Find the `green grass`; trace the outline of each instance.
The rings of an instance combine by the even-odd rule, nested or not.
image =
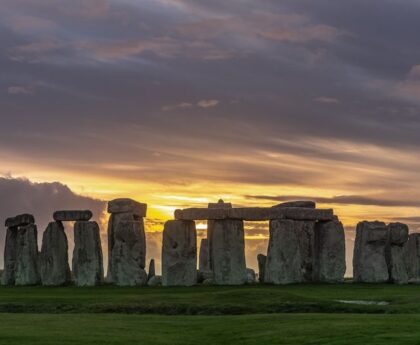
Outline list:
[[[212,344],[336,344],[381,344],[420,344],[420,286],[343,284],[339,285],[307,285],[274,286],[264,285],[233,287],[200,286],[189,288],[124,288],[109,286],[90,288],[63,287],[59,288],[33,287],[0,287],[0,344],[65,344],[161,344],[182,345],[207,343]],[[362,305],[341,303],[337,300],[387,301],[390,305]]]

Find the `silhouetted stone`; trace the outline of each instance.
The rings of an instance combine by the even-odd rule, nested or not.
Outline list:
[[[7,218],[5,222],[5,226],[8,228],[15,228],[28,225],[30,224],[34,224],[35,222],[34,216],[30,214],[22,214],[14,217],[8,218]]]
[[[404,260],[403,247],[406,242],[407,243],[409,230],[407,225],[400,223],[392,223],[388,225],[389,233],[389,238],[388,245],[386,251],[386,257],[388,266],[389,278],[390,282],[401,284],[408,284],[408,276],[407,271]]]
[[[15,275],[17,259],[17,228],[8,228],[7,230],[5,243],[4,256],[4,268],[2,276],[2,285],[15,285]]]
[[[246,269],[247,275],[247,282],[248,284],[252,284],[256,282],[256,275],[254,270],[250,268],[248,268]]]
[[[355,282],[378,283],[383,283],[389,281],[389,276],[385,253],[388,240],[388,228],[384,222],[369,222],[365,221],[358,224],[356,230],[356,236],[353,259],[353,278]]]
[[[148,281],[153,277],[155,276],[155,260],[153,259],[151,259],[149,264],[148,277]]]
[[[317,222],[315,229],[315,267],[314,280],[320,282],[336,283],[343,282],[346,269],[345,250],[345,233],[342,223],[337,220],[333,221],[323,222]]]
[[[315,209],[316,207],[316,203],[312,201],[292,201],[290,202],[286,202],[279,204],[273,207],[291,207],[304,208],[308,208]]]
[[[299,283],[303,281],[304,279],[301,268],[302,258],[301,259],[299,240],[295,226],[295,222],[291,220],[272,220],[270,223],[270,234],[264,279],[264,282],[276,284],[284,284]]]
[[[192,221],[186,221],[172,220],[166,222],[164,226],[162,249],[162,282],[163,286],[191,286],[197,284],[197,255],[196,232],[195,223]]]
[[[408,280],[411,283],[420,284],[420,233],[414,233],[409,235],[409,239],[404,246],[404,253],[405,265],[407,270]]]
[[[74,277],[75,285],[80,286],[92,286],[99,285],[103,280],[103,256],[101,244],[100,231],[98,224],[93,221],[77,221],[74,226],[74,238],[75,244],[73,252],[72,269]]]
[[[240,285],[246,283],[247,278],[245,258],[244,227],[243,222],[239,220],[219,220],[214,221],[212,233],[212,250],[211,254],[212,262],[212,269],[214,276],[214,283],[221,285]]]
[[[210,261],[209,246],[208,239],[202,239],[201,241],[199,259],[199,270],[202,271],[209,271],[210,269]]]
[[[120,199],[116,199],[108,202],[108,213],[114,214],[123,213],[130,213],[138,217],[146,217],[147,209],[147,204],[140,203],[128,198],[122,198]]]
[[[156,276],[156,275],[152,277],[151,277],[149,281],[148,279],[147,285],[153,287],[157,286],[161,286],[162,284],[162,277],[160,276]]]
[[[258,254],[257,257],[259,272],[258,279],[260,283],[264,283],[265,270],[266,262],[266,255],[260,254]]]
[[[88,210],[61,210],[63,211],[58,211],[54,212],[53,217],[54,221],[89,221],[92,217],[92,212]]]
[[[66,284],[70,282],[70,270],[68,260],[68,243],[64,228],[61,222],[50,222],[45,232],[44,230],[40,258],[40,271],[42,284],[46,286],[58,286]]]
[[[40,283],[39,265],[39,258],[37,240],[37,228],[35,224],[30,224],[19,228],[17,231],[17,245],[15,279],[15,285],[35,285]]]
[[[311,221],[295,221],[294,225],[299,244],[299,248],[301,260],[301,271],[303,275],[303,280],[306,282],[312,282],[314,278],[315,252],[315,222]]]

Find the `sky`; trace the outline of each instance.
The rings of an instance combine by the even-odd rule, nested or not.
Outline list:
[[[34,212],[42,233],[54,209],[80,206],[91,207],[106,234],[105,200],[127,196],[149,205],[147,227],[150,245],[149,256],[158,258],[163,221],[172,218],[175,208],[204,206],[221,198],[238,206],[270,206],[285,200],[309,199],[317,201],[320,207],[332,207],[346,226],[349,258],[356,224],[362,220],[402,221],[410,225],[410,231],[420,231],[420,48],[418,42],[420,2],[413,0],[355,0],[351,1],[303,0],[205,0],[2,0],[0,10],[0,219],[23,211]],[[268,224],[247,224],[246,237],[248,264],[255,268],[255,255],[266,250]],[[200,236],[204,236],[205,224],[198,224]]]

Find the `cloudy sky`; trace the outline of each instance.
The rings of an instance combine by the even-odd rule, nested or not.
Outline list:
[[[0,11],[0,168],[1,217],[26,210],[34,212],[41,228],[45,226],[51,210],[58,205],[64,207],[82,199],[96,211],[101,220],[101,201],[123,196],[149,203],[148,231],[158,238],[162,220],[170,218],[176,207],[201,206],[221,198],[239,205],[271,205],[289,199],[314,199],[323,207],[333,207],[346,225],[351,242],[351,228],[361,219],[401,220],[409,223],[412,231],[420,230],[420,47],[418,42],[420,3],[414,0],[356,0],[350,1],[304,0],[234,0],[228,1],[152,0],[2,0]],[[267,232],[264,224],[247,230],[249,265],[256,252],[265,250]],[[60,202],[51,203],[50,197],[58,191]]]

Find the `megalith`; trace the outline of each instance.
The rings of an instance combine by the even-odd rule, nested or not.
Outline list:
[[[30,224],[19,228],[18,227],[17,236],[17,242],[15,278],[15,285],[35,285],[40,283],[39,264],[39,257],[37,239],[37,228],[35,224]]]
[[[260,283],[264,283],[265,270],[266,262],[266,255],[260,254],[258,254],[257,257],[259,273],[258,275],[258,279]]]
[[[389,275],[386,257],[386,249],[388,241],[388,228],[385,223],[376,221],[374,222],[363,221],[358,224],[356,230],[356,235],[353,259],[353,278],[355,282],[376,283],[383,283],[389,281]]]
[[[386,250],[386,258],[388,266],[389,280],[390,282],[400,284],[408,284],[408,276],[407,269],[405,264],[404,255],[404,251],[403,247],[408,240],[409,232],[408,226],[404,224],[400,223],[391,223],[388,225],[389,233],[389,237],[388,244]]]
[[[74,246],[72,264],[72,270],[73,272],[75,285],[80,286],[95,286],[100,284],[103,280],[103,257],[99,227],[97,223],[93,221],[77,221],[74,225]]]
[[[346,269],[345,238],[344,228],[341,222],[337,219],[332,221],[322,221],[317,223],[315,229],[315,265],[314,280],[318,282],[336,283],[343,282]]]
[[[294,225],[297,237],[298,237],[299,248],[301,260],[301,270],[304,282],[312,282],[314,278],[314,273],[315,245],[315,221],[294,221]]]
[[[224,220],[215,220],[212,225],[211,242],[211,257],[212,269],[214,276],[214,282],[218,285],[241,285],[247,283],[247,276],[245,254],[244,223],[240,220],[235,220],[228,219]]]
[[[210,263],[209,246],[208,239],[202,239],[201,242],[200,246],[199,259],[199,270],[202,271],[210,271]]]
[[[155,272],[155,260],[153,259],[151,259],[149,263],[148,277],[148,281],[153,277],[156,275]]]
[[[420,283],[420,233],[414,233],[409,235],[409,239],[404,246],[404,254],[405,264],[407,271],[408,278],[408,282],[418,284]]]
[[[300,283],[304,281],[304,276],[301,268],[302,260],[300,250],[299,237],[296,230],[294,220],[283,220],[279,219],[270,221],[269,230],[270,234],[264,278],[265,283],[282,284]]]
[[[191,286],[197,284],[197,254],[196,233],[195,222],[189,221],[172,220],[166,222],[164,226],[162,249],[162,282],[163,286]]]
[[[63,224],[60,222],[50,222],[43,235],[42,245],[40,255],[40,272],[42,285],[49,286],[60,286],[69,283],[71,279],[70,270],[68,260],[68,246],[67,237],[65,233]]]
[[[4,268],[2,276],[2,285],[15,285],[15,277],[17,258],[17,237],[18,227],[8,227],[7,229],[5,242],[4,255]]]

